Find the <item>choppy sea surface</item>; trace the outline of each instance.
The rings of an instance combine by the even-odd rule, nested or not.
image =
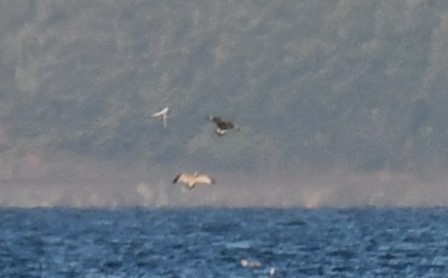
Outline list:
[[[88,209],[53,208],[49,209],[28,209],[4,208],[0,211],[0,277],[446,277],[448,270],[448,208],[419,209],[413,208],[294,209],[228,209],[206,208],[146,209],[138,208]],[[250,267],[244,267],[240,260],[247,260]]]

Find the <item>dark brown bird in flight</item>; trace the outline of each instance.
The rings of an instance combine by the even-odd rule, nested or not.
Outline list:
[[[215,132],[218,136],[222,136],[226,134],[227,132],[228,131],[235,128],[235,130],[239,131],[240,129],[239,127],[235,127],[237,126],[232,122],[224,119],[220,117],[213,116],[209,116],[208,119],[214,123],[215,123],[216,127]]]

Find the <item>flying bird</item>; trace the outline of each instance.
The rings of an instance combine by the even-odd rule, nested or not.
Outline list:
[[[223,119],[220,117],[213,116],[209,116],[208,119],[214,123],[215,123],[216,127],[215,132],[218,136],[222,136],[226,134],[227,132],[228,131],[235,128],[235,130],[239,131],[240,129],[241,128],[237,127],[236,126],[233,122]]]
[[[166,107],[161,110],[152,114],[151,116],[156,118],[158,117],[162,119],[163,125],[165,129],[167,126],[167,115],[169,111],[169,107]]]
[[[198,174],[198,172],[194,172],[193,174],[185,173],[181,173],[177,175],[173,181],[174,184],[180,182],[185,183],[186,187],[190,190],[194,188],[197,184],[215,184],[215,179],[210,176],[206,174]]]

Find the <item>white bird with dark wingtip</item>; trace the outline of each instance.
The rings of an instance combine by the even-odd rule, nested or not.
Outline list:
[[[166,107],[161,110],[152,114],[151,116],[154,117],[160,117],[162,119],[164,128],[168,127],[167,126],[167,115],[169,111],[169,107]]]
[[[234,129],[238,131],[241,129],[232,122],[221,118],[222,117],[213,116],[209,116],[207,119],[213,122],[217,126],[215,130],[215,132],[218,136],[222,136],[226,134],[228,130]]]
[[[185,173],[181,173],[177,175],[173,181],[174,184],[180,182],[185,183],[186,187],[190,190],[194,188],[197,184],[211,184],[209,185],[215,184],[215,179],[210,176],[206,174],[200,174],[197,172],[192,173],[194,174]]]

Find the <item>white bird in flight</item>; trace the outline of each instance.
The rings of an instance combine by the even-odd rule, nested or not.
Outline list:
[[[160,117],[162,119],[164,128],[168,127],[167,126],[167,115],[169,111],[169,107],[166,107],[161,110],[152,114],[151,116],[154,117]]]
[[[199,174],[195,171],[194,174],[185,173],[181,173],[177,175],[173,181],[174,184],[180,182],[185,183],[186,187],[190,190],[194,188],[197,184],[215,184],[215,179],[210,176],[206,174]]]

